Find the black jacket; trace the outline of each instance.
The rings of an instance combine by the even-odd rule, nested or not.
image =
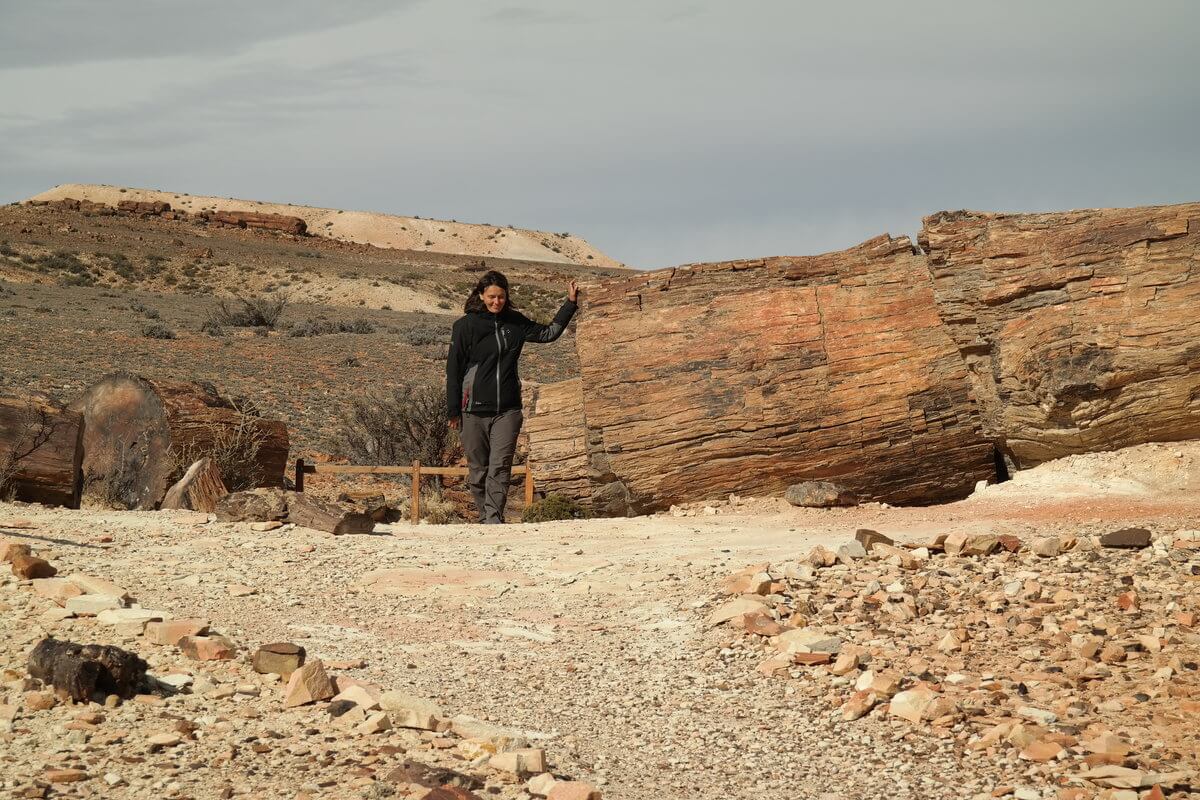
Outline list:
[[[525,342],[547,343],[555,341],[567,327],[577,308],[576,303],[567,300],[549,325],[539,324],[507,306],[498,316],[486,311],[469,313],[458,319],[453,325],[447,365],[447,413],[453,419],[465,412],[483,415],[492,415],[522,407],[518,360]]]

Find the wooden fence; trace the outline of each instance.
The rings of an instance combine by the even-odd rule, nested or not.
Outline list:
[[[294,485],[297,492],[304,492],[304,475],[309,474],[340,474],[407,475],[411,476],[411,498],[410,503],[411,521],[415,524],[419,522],[420,516],[419,481],[422,476],[447,476],[466,477],[469,470],[465,467],[444,467],[424,466],[418,461],[414,461],[411,466],[380,466],[324,464],[308,464],[301,458],[296,460]],[[527,464],[514,466],[511,471],[513,475],[524,475],[524,493],[526,507],[534,502],[534,479]]]

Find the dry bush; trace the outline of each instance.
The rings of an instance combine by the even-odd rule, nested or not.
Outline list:
[[[438,383],[399,386],[389,395],[377,395],[356,399],[342,415],[336,436],[339,451],[350,459],[351,463],[371,465],[408,464],[415,460],[429,466],[444,466],[453,463],[461,453],[455,432],[448,428],[445,407],[445,388]]]
[[[172,482],[179,479],[190,465],[205,457],[212,459],[218,470],[223,483],[230,492],[242,491],[259,486],[265,477],[257,455],[267,436],[258,426],[256,414],[235,405],[240,414],[236,426],[212,428],[210,437],[203,441],[193,440],[178,448],[172,447],[172,456],[175,463]]]
[[[287,295],[280,294],[274,297],[266,297],[236,298],[232,301],[225,299],[219,300],[215,309],[210,315],[208,321],[218,326],[267,328],[273,329],[281,317],[288,301]]]
[[[29,398],[15,421],[11,440],[7,447],[0,451],[0,499],[8,499],[14,490],[13,483],[22,462],[50,441],[56,431],[58,423],[51,415],[49,409],[34,398]]]
[[[455,503],[450,500],[441,493],[440,488],[435,488],[430,491],[421,492],[420,515],[421,519],[431,524],[457,524],[466,522]],[[409,520],[411,516],[411,499],[404,499],[397,505],[397,518],[404,520]]]

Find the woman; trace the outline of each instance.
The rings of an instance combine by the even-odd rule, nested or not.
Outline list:
[[[499,271],[489,271],[482,276],[466,301],[465,314],[453,324],[447,367],[448,426],[458,431],[469,466],[468,483],[483,524],[502,524],[516,440],[523,421],[518,362],[524,342],[550,343],[560,337],[577,309],[577,284],[571,280],[567,299],[548,326],[531,321],[512,306],[507,278]]]

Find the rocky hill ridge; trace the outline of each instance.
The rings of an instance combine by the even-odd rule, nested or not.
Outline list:
[[[309,235],[385,248],[423,252],[495,257],[601,267],[622,266],[583,239],[566,233],[554,233],[495,225],[478,224],[400,216],[366,211],[352,211],[146,189],[95,184],[68,183],[60,185],[27,199],[25,203],[50,202],[71,199],[115,207],[122,201],[145,203],[168,202],[172,209],[193,214],[204,212],[247,212],[297,217],[304,221]]]

